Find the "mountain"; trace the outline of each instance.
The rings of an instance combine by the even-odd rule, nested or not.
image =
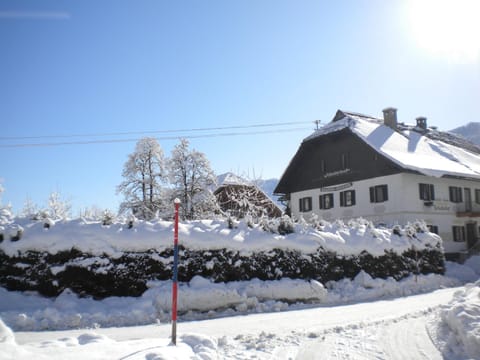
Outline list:
[[[460,135],[467,139],[475,144],[480,145],[480,122],[471,122],[466,125],[450,130],[452,133]]]

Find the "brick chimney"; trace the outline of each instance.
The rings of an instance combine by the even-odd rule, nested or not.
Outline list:
[[[426,130],[427,128],[427,118],[425,117],[417,117],[416,119],[416,123],[417,127],[423,129],[421,130]]]
[[[390,107],[383,110],[384,124],[392,128],[393,129],[397,129],[397,109],[392,107]]]

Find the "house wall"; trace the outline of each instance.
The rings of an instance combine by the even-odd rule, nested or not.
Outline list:
[[[312,213],[328,221],[338,219],[347,220],[352,218],[363,217],[377,224],[393,225],[398,224],[402,225],[417,220],[424,220],[427,224],[437,226],[439,234],[444,241],[444,246],[447,253],[459,252],[467,250],[468,241],[457,242],[453,241],[453,231],[452,226],[463,226],[466,235],[466,224],[470,223],[475,230],[473,236],[478,237],[480,232],[480,204],[475,203],[475,189],[480,189],[480,181],[476,181],[447,178],[437,178],[407,173],[401,173],[337,185],[292,193],[290,203],[292,215],[297,218],[301,216],[308,220]],[[387,184],[388,188],[388,200],[383,202],[375,203],[370,202],[370,187]],[[431,203],[419,198],[419,183],[434,184],[435,199]],[[340,207],[340,192],[355,190],[355,205]],[[333,193],[334,207],[327,210],[320,209],[320,202],[319,195]],[[449,186],[461,187],[462,191],[462,203],[450,202]],[[299,200],[306,197],[312,197],[312,211],[300,211]],[[472,210],[465,214],[465,188],[471,189]]]

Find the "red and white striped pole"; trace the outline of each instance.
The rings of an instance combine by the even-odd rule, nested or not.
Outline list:
[[[179,209],[180,201],[178,198],[174,200],[175,207],[174,224],[174,256],[173,273],[172,296],[172,343],[176,346],[176,334],[177,312],[177,305],[178,287],[177,283],[178,279],[178,231],[179,213]]]

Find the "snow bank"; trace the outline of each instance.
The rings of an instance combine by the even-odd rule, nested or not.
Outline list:
[[[213,360],[219,359],[219,347],[223,342],[205,335],[194,333],[183,333],[178,336],[176,346],[171,346],[170,340],[166,338],[151,340],[135,340],[128,343],[114,340],[93,330],[87,330],[73,336],[71,334],[44,342],[37,347],[33,346],[20,346],[15,342],[12,331],[0,320],[0,359],[4,360],[33,359],[110,359],[114,358],[123,359],[142,359],[159,360],[163,359],[176,360],[190,359]],[[138,351],[131,351],[138,347],[140,342],[144,344]],[[6,341],[2,341],[4,333],[9,335]]]
[[[5,325],[1,319],[0,320],[0,343],[3,346],[7,344],[14,344],[15,340],[14,335],[10,328],[9,328]]]
[[[335,305],[388,297],[405,296],[430,291],[447,286],[458,286],[461,282],[440,275],[412,276],[398,282],[391,278],[385,280],[372,278],[362,271],[354,280],[345,280],[327,283],[328,292],[318,281],[310,281],[286,279],[275,281],[264,281],[256,280],[224,283],[212,283],[207,279],[196,276],[190,283],[179,283],[178,307],[180,320],[195,320],[239,314],[281,311],[289,309],[305,307],[309,304]],[[33,293],[10,292],[0,287],[0,316],[14,331],[50,330],[105,327],[115,327],[139,325],[170,321],[171,297],[172,285],[170,281],[158,281],[149,283],[149,289],[140,297],[111,297],[101,300],[81,298],[67,289],[55,299],[47,299]]]
[[[476,255],[478,256],[473,256],[466,260],[464,264],[464,265],[469,268],[473,270],[480,278],[480,255]]]
[[[480,256],[471,257],[467,262],[466,261],[463,265],[455,262],[446,262],[446,270],[445,274],[447,277],[459,279],[464,283],[475,282],[480,278]]]
[[[327,293],[322,284],[314,280],[308,281],[285,279],[274,281],[261,281],[257,279],[249,281],[233,282],[217,284],[199,276],[195,276],[188,284],[180,284],[180,289],[181,295],[178,301],[178,307],[179,311],[203,311],[216,310],[231,307],[244,311],[255,307],[260,302],[264,302],[272,300],[289,302],[304,301],[311,301],[322,302],[326,300]],[[171,282],[161,282],[157,285],[153,285],[151,291],[155,293],[157,309],[167,312],[171,309],[171,298],[163,295],[171,292]]]
[[[374,279],[367,273],[362,270],[353,280],[345,279],[335,282],[330,282],[326,284],[329,294],[328,298],[330,302],[345,303],[378,299],[384,297],[390,297],[409,296],[415,294],[429,292],[446,286],[449,287],[457,286],[461,284],[459,280],[435,274],[431,274],[419,276],[411,276],[396,282],[394,278],[380,279],[378,278]]]
[[[452,302],[444,307],[441,313],[441,318],[443,322],[450,330],[446,343],[450,351],[457,355],[466,355],[472,359],[480,359],[480,280],[473,284],[467,284],[465,288],[455,293]]]
[[[345,224],[339,220],[333,223],[324,222],[322,226],[316,228],[306,224],[296,224],[292,234],[282,235],[266,231],[259,225],[250,227],[242,221],[234,229],[229,229],[225,220],[202,220],[181,223],[179,227],[179,242],[189,249],[223,249],[240,250],[247,253],[269,250],[273,248],[297,250],[304,252],[313,252],[320,247],[341,255],[354,255],[365,251],[375,256],[379,256],[390,250],[400,254],[414,246],[419,250],[429,247],[434,247],[442,241],[437,235],[422,231],[413,231],[413,238],[411,229],[406,228],[394,235],[391,229],[375,229],[371,223],[362,219],[358,219]],[[21,227],[23,231],[18,241],[11,241],[12,236],[6,234],[6,239],[0,243],[0,250],[10,256],[31,250],[53,254],[74,248],[93,255],[121,256],[122,252],[142,252],[152,249],[162,250],[172,247],[173,237],[173,223],[168,221],[137,221],[131,229],[128,223],[117,223],[105,226],[98,222],[82,220],[60,221],[45,228],[43,222],[34,222],[20,217],[12,226]]]
[[[17,330],[35,330],[122,326],[138,325],[170,320],[172,282],[168,281],[158,281],[149,283],[150,288],[139,298],[127,297],[111,297],[98,301],[88,298],[80,298],[68,289],[54,299],[47,299],[32,293],[10,292],[0,287],[0,315],[12,327]],[[323,302],[327,299],[327,292],[321,283],[314,281],[284,279],[277,281],[263,281],[257,280],[217,284],[196,275],[189,283],[179,283],[178,311],[191,318],[201,318],[210,315],[195,314],[219,311],[277,311],[287,308],[289,303],[300,301]]]
[[[34,354],[27,354],[27,352],[17,345],[14,334],[10,328],[6,326],[0,316],[0,359],[13,359],[11,360],[17,359],[21,357],[27,358],[26,355],[30,355],[29,358],[35,358]]]

